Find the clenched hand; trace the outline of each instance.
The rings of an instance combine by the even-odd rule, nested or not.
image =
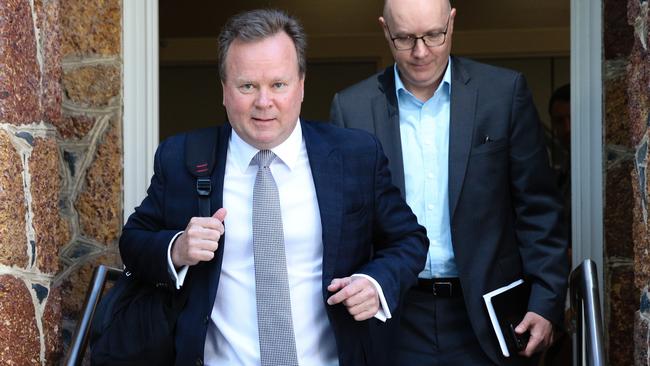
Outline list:
[[[519,325],[515,329],[516,334],[522,334],[529,330],[530,336],[526,348],[519,354],[526,357],[531,357],[534,353],[540,352],[550,347],[553,341],[553,327],[550,321],[539,315],[533,312],[527,312]]]
[[[227,213],[226,208],[221,208],[216,211],[212,217],[193,217],[188,224],[185,230],[175,241],[172,247],[171,255],[172,262],[176,268],[187,265],[194,265],[202,261],[210,261],[214,256],[219,244],[219,240],[224,233],[225,229],[223,223]]]

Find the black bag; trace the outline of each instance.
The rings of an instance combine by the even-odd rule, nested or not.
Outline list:
[[[155,286],[149,283],[143,283],[125,270],[113,288],[103,297],[96,310],[92,325],[90,344],[91,344],[91,365],[174,365],[174,332],[176,320],[186,301],[185,292],[175,293],[167,284]]]
[[[142,281],[125,269],[116,284],[103,297],[97,307],[90,331],[91,364],[99,366],[110,365],[122,366],[139,365],[173,365],[175,359],[174,332],[177,319],[187,300],[187,291],[178,291],[165,283],[153,284]],[[185,142],[185,162],[188,170],[196,179],[196,187],[198,198],[200,216],[211,216],[210,202],[211,184],[210,177],[214,164],[217,136],[204,130],[189,132]]]

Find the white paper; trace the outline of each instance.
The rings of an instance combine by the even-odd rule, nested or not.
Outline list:
[[[510,357],[510,355],[506,344],[505,339],[500,326],[493,306],[491,301],[492,297],[493,297],[511,289],[523,283],[523,279],[519,279],[506,286],[496,289],[488,293],[483,295],[486,306],[492,325],[497,337],[502,353],[506,357]]]

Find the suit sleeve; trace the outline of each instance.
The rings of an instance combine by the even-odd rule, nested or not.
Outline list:
[[[531,293],[529,301],[529,310],[538,314],[558,325],[562,324],[563,313],[569,267],[567,252],[567,235],[562,213],[562,201],[554,181],[543,140],[543,131],[528,88],[523,77],[519,74],[515,82],[511,113],[510,156],[510,181],[514,208],[516,216],[515,230],[525,276],[531,281]]]
[[[129,218],[123,229],[119,244],[121,256],[126,268],[140,278],[152,283],[168,283],[173,285],[168,269],[167,253],[170,242],[180,230],[167,230],[164,225],[164,198],[166,178],[162,162],[164,161],[166,142],[162,142],[157,149],[154,160],[154,173],[147,191],[147,195],[140,205]]]
[[[418,274],[424,267],[429,244],[425,228],[417,223],[417,219],[401,196],[398,189],[392,184],[387,159],[377,139],[373,136],[376,147],[376,160],[374,182],[374,193],[373,236],[374,252],[372,260],[359,271],[372,277],[380,284],[391,312],[395,310],[406,291],[416,283]]]
[[[330,109],[330,121],[335,125],[341,127],[346,127],[343,117],[340,105],[339,99],[339,95],[337,92],[333,98]]]

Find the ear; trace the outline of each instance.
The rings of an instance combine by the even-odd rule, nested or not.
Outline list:
[[[454,25],[454,21],[456,14],[456,8],[452,8],[450,12],[449,27],[448,31],[449,35],[453,34]]]
[[[225,85],[223,81],[221,81],[222,91],[222,104],[225,108]]]
[[[381,27],[385,37],[387,41],[391,42],[390,38],[391,38],[390,34],[388,32],[387,25],[386,27],[386,22],[385,18],[382,17],[384,16],[380,16],[378,19],[378,21]]]
[[[305,77],[307,76],[303,76],[300,80],[301,98],[301,102],[305,101],[304,100],[304,89]]]

